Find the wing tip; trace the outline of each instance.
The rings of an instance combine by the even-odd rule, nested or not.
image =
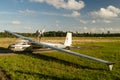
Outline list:
[[[113,67],[113,64],[114,66],[115,62],[110,62],[105,64],[109,65],[108,66],[110,71],[112,71]]]

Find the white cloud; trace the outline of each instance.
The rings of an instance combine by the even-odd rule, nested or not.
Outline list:
[[[92,15],[97,17],[106,18],[111,18],[118,17],[120,14],[120,9],[115,7],[111,5],[106,8],[100,8],[100,10],[98,11],[91,12]]]
[[[112,21],[107,19],[98,19],[90,21],[90,23],[94,23],[92,24],[99,23],[108,23],[106,24],[112,23]]]
[[[100,32],[105,32],[105,28],[100,28]]]
[[[29,30],[33,29],[30,27],[24,27],[24,29]]]
[[[87,27],[83,27],[84,31],[85,30],[89,29]]]
[[[96,20],[92,20],[92,23],[96,23]]]
[[[83,8],[84,8],[85,5],[83,1],[81,0],[76,0],[78,1],[74,0],[28,0],[31,2],[43,3],[47,3],[47,4],[51,5],[57,9],[63,8],[62,9],[70,10],[73,12],[69,14],[63,14],[63,16],[68,17],[76,17],[80,16],[80,13],[77,11],[82,9]],[[48,12],[47,14],[49,14]]]
[[[107,24],[112,22],[112,21],[105,19],[97,19],[95,20],[80,20],[80,23],[85,24],[94,24],[98,23],[102,24],[103,23],[107,23]]]
[[[79,0],[80,1],[72,0],[28,0],[31,2],[36,2],[43,3],[44,2],[48,4],[53,6],[58,9],[61,8],[71,10],[79,10],[83,8],[84,8],[85,5],[83,1]]]
[[[107,31],[112,31],[114,29],[112,28],[107,28]]]
[[[73,17],[77,17],[81,15],[80,14],[78,11],[73,11],[72,15]]]
[[[120,29],[118,28],[107,27],[101,28],[103,27],[96,27],[88,28],[84,27],[83,30],[83,31],[87,32],[98,33],[107,33],[109,31],[112,33],[119,33],[120,31]]]
[[[56,16],[60,16],[61,15],[53,12],[51,12],[47,13],[49,12],[36,12],[36,13],[44,15]]]
[[[80,13],[77,11],[73,11],[72,14],[65,14],[62,16],[69,17],[76,17],[80,16]]]
[[[20,10],[17,12],[24,14],[28,15],[26,14],[32,14],[37,13],[35,11],[28,9],[24,9],[26,10]]]
[[[81,20],[80,19],[80,23],[85,24],[89,23],[87,22],[89,21]]]
[[[109,20],[103,20],[103,22],[107,23],[111,23],[111,21]]]
[[[19,21],[15,21],[17,20],[13,21],[12,20],[11,24],[16,25],[20,25],[22,23]]]

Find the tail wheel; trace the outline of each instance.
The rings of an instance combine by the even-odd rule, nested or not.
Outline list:
[[[67,46],[66,49],[69,50],[70,50],[70,46]]]

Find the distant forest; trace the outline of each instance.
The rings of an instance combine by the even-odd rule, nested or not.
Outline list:
[[[120,33],[76,33],[78,32],[74,33],[72,32],[73,37],[120,37]],[[48,32],[44,32],[44,37],[65,37],[67,32],[59,31],[50,31]],[[36,36],[35,33],[17,33],[27,37],[35,37]],[[10,35],[10,34],[4,32],[0,32],[0,36],[1,38],[4,37],[15,37]]]

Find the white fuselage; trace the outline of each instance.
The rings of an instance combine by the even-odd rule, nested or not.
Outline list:
[[[66,46],[64,44],[60,43],[58,44],[52,43],[40,42],[51,46],[53,46],[59,48],[66,48]]]
[[[31,51],[32,47],[31,46],[28,42],[29,41],[24,40],[20,40],[22,41],[19,41],[9,45],[8,49],[12,50],[13,51]]]
[[[32,49],[34,46],[33,45],[28,42],[30,41],[25,40],[21,40],[19,41],[18,41],[12,44],[10,44],[8,48],[13,51],[32,51]],[[68,48],[68,50],[72,43],[72,34],[71,33],[67,33],[66,38],[64,43],[55,44],[53,43],[39,42],[50,46],[51,46],[59,48]],[[44,46],[43,45],[43,47],[44,47]]]

